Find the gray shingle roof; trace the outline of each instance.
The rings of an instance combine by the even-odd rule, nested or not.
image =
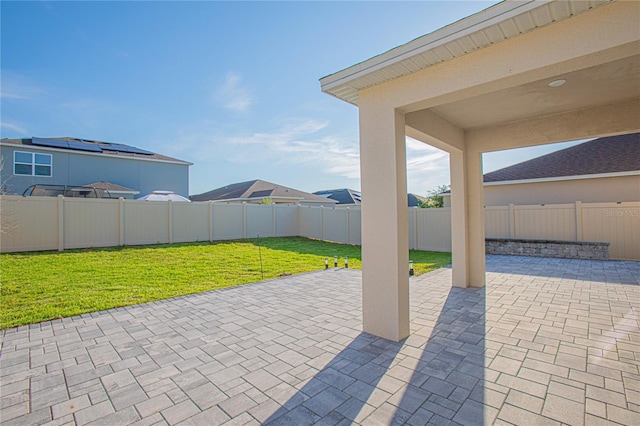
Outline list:
[[[351,189],[345,188],[339,189],[325,190],[313,192],[314,194],[320,196],[329,198],[337,201],[337,204],[357,205],[361,205],[361,197],[359,191],[355,191]]]
[[[62,141],[78,142],[92,146],[95,146],[100,148],[103,152],[87,152],[68,149],[70,151],[77,153],[82,152],[97,155],[107,154],[108,155],[115,155],[120,157],[124,157],[140,159],[149,159],[176,162],[191,164],[189,162],[152,152],[148,155],[136,153],[124,152],[118,150],[117,147],[132,147],[124,144],[116,144],[108,142],[99,141],[75,138],[71,137],[51,137],[46,139]],[[4,143],[31,147],[35,149],[41,149],[42,145],[36,145],[32,143],[32,138],[23,138],[21,139],[2,139],[0,142]],[[64,148],[56,148],[59,149],[66,149]]]
[[[491,172],[484,174],[484,182],[495,182],[536,179],[625,172],[640,170],[640,133],[599,138],[567,148]]]
[[[328,202],[327,198],[319,196],[295,189],[260,180],[249,181],[231,184],[200,194],[190,196],[192,201],[213,201],[244,198],[285,197],[299,198],[310,201]]]

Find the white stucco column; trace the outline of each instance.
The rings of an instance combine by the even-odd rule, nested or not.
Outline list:
[[[363,300],[363,328],[365,332],[399,342],[409,335],[408,218],[406,178],[405,118],[403,113],[384,105],[378,97],[361,95],[359,108],[360,118],[360,148],[362,199],[362,222]]]
[[[483,287],[485,283],[485,250],[483,184],[482,169],[482,153],[467,148],[463,151],[454,151],[450,153],[451,195],[452,245],[452,285],[458,287]]]

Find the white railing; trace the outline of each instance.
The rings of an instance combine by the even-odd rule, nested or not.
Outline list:
[[[199,203],[155,202],[149,201],[38,197],[0,196],[0,218],[3,232],[0,236],[0,252],[14,252],[116,246],[255,238],[259,232],[261,237],[303,236],[322,240],[359,245],[361,241],[361,208],[332,208],[295,205],[266,205],[204,202]],[[609,241],[611,258],[640,260],[640,202],[616,203],[577,203],[570,204],[519,206],[511,205],[485,208],[485,233],[487,238],[512,238],[592,241]],[[451,231],[450,208],[430,209],[408,208],[409,246],[420,250],[451,251]]]

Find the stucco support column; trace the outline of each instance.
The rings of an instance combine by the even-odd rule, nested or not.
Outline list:
[[[467,149],[463,151],[450,152],[451,196],[452,243],[452,284],[456,287],[483,287],[485,283],[485,260],[484,205],[482,167],[482,153]]]
[[[363,317],[363,328],[365,332],[398,342],[409,335],[408,218],[406,179],[405,115],[384,104],[380,99],[361,96],[359,104],[360,122],[360,157],[361,165],[362,207]]]

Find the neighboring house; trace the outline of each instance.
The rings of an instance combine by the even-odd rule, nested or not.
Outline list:
[[[41,138],[34,137],[21,139],[0,139],[0,152],[3,160],[2,179],[2,189],[4,193],[20,195],[34,184],[42,188],[54,186],[62,187],[64,192],[68,192],[68,187],[77,188],[94,187],[107,190],[103,193],[113,196],[128,198],[158,190],[168,190],[187,197],[189,190],[189,167],[191,163],[127,145],[65,137],[61,138]]]
[[[484,191],[485,205],[492,206],[513,204],[521,205],[573,203],[577,201],[594,203],[599,202],[623,202],[640,201],[640,133],[599,138],[488,173],[484,174]],[[450,206],[450,193],[444,193],[445,207]]]
[[[422,203],[427,201],[427,198],[415,194],[409,193],[408,196],[408,206],[411,207],[419,207],[423,204]]]
[[[336,207],[349,207],[360,206],[362,198],[361,192],[346,188],[341,189],[325,190],[313,192],[316,195],[329,198],[337,201]],[[425,198],[414,194],[408,193],[408,207],[419,207]]]
[[[190,199],[195,202],[202,201],[231,202],[244,202],[257,204],[262,203],[287,204],[295,204],[319,206],[334,206],[337,201],[302,191],[268,182],[260,180],[246,181],[248,182],[235,183],[200,194],[191,196]]]
[[[312,194],[319,196],[329,198],[337,202],[336,207],[348,207],[359,206],[361,203],[361,192],[346,188],[337,189],[317,191]]]

